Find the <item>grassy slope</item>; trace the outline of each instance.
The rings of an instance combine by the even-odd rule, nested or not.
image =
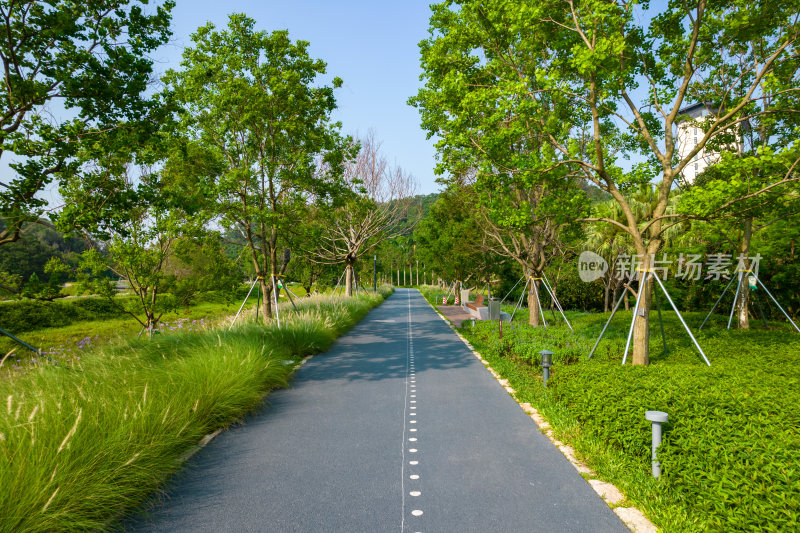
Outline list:
[[[124,316],[81,321],[64,326],[36,329],[22,333],[12,331],[25,342],[41,349],[54,359],[60,361],[72,360],[80,356],[87,346],[99,347],[138,334],[142,327],[130,316]],[[165,334],[186,329],[197,330],[224,317],[235,314],[241,305],[241,301],[198,302],[187,309],[178,309],[163,314],[160,328]],[[32,363],[33,353],[17,344],[7,337],[0,335],[0,354],[4,355],[14,349],[14,353],[3,366],[20,369]],[[257,300],[255,290],[245,304],[245,314],[253,315]],[[301,298],[306,294],[301,286],[290,285],[291,291]],[[285,296],[281,301],[282,307],[288,304]],[[14,305],[14,302],[5,302],[0,305]]]
[[[287,385],[293,367],[285,362],[322,351],[382,300],[382,296],[364,295],[356,299],[322,297],[305,301],[301,313],[285,313],[280,330],[274,323],[264,326],[245,323],[229,332],[222,329],[155,337],[153,341],[135,340],[92,350],[80,360],[59,366],[41,365],[0,381],[0,407],[4,412],[0,421],[0,531],[24,531],[108,529],[121,514],[139,504],[180,467],[182,457],[205,434],[230,424],[260,404],[267,390]]]
[[[644,368],[620,365],[631,312],[614,319],[611,329],[592,362],[585,359],[609,314],[568,313],[577,334],[573,335],[563,324],[543,330],[523,325],[527,317],[525,310],[513,329],[504,328],[504,340],[498,340],[497,323],[479,323],[475,329],[466,328],[462,331],[494,368],[510,381],[520,399],[537,407],[550,421],[562,439],[572,443],[599,475],[617,485],[665,531],[784,531],[800,529],[800,415],[800,371],[795,363],[800,355],[800,338],[784,324],[771,324],[771,330],[724,331],[724,317],[717,317],[697,336],[713,365],[706,367],[673,313],[664,313],[668,352],[663,354],[656,312],[653,316],[652,366]],[[670,414],[660,455],[664,475],[658,483],[649,476],[650,427],[644,418],[644,410],[663,410]],[[549,349],[556,353],[548,392],[542,389],[538,350]],[[691,313],[687,319],[696,329],[704,315]]]
[[[131,318],[123,317],[78,322],[66,326],[34,330],[18,335],[26,342],[40,348],[52,358],[60,361],[69,360],[80,356],[88,345],[97,347],[129,337],[137,335],[142,327]],[[235,313],[235,306],[223,304],[204,303],[190,308],[188,314],[183,311],[167,313],[162,317],[165,323],[163,327],[168,330],[176,327],[196,329],[219,317]],[[16,354],[7,361],[8,366],[29,364],[33,353],[21,347],[6,337],[0,336],[0,353],[5,354],[14,349]]]

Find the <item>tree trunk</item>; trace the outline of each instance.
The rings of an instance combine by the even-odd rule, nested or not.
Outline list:
[[[538,326],[541,324],[540,319],[540,299],[537,298],[536,293],[539,289],[539,280],[531,280],[531,287],[528,294],[528,307],[530,312],[529,319],[529,325]]]
[[[604,284],[604,312],[609,312],[609,303],[610,291],[610,287],[608,284]]]
[[[353,285],[354,287],[353,278],[354,274],[353,271],[353,267],[351,264],[347,264],[345,274],[345,297],[353,297]]]
[[[613,304],[616,305],[617,302],[619,297],[619,285],[617,284],[618,285],[614,285],[612,293],[614,297],[610,298],[613,300]]]
[[[652,278],[653,274],[648,276],[647,281],[644,287],[636,314],[634,325],[632,344],[632,363],[635,365],[649,365],[649,329],[652,287],[655,282]],[[650,259],[649,255],[644,255],[641,268],[644,270],[650,268]],[[639,273],[640,278],[644,273]],[[639,287],[636,288],[638,293]]]
[[[261,307],[262,319],[266,324],[272,316],[272,286],[266,276],[262,276],[259,280],[259,286],[262,297]]]
[[[749,329],[749,299],[750,291],[747,271],[741,273],[742,281],[737,304],[738,325],[739,329]],[[749,256],[752,233],[752,218],[747,218],[744,223],[744,229],[740,249],[740,253],[745,259]],[[752,266],[746,263],[741,266],[745,271]]]
[[[150,310],[145,310],[146,322],[146,327],[149,336],[152,336],[152,331],[157,327],[157,321],[155,317],[155,313]]]

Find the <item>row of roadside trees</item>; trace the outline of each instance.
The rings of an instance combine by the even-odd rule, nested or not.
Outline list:
[[[219,29],[210,23],[196,30],[178,68],[169,71],[159,80],[153,78],[151,53],[169,40],[172,0],[150,8],[145,1],[112,0],[86,3],[31,2],[0,7],[6,38],[0,47],[7,74],[2,90],[5,113],[0,121],[3,161],[11,160],[14,177],[0,181],[0,247],[20,240],[31,223],[53,225],[62,232],[84,235],[93,246],[76,261],[52,260],[46,270],[52,274],[74,276],[84,288],[113,299],[115,291],[108,269],[128,281],[139,305],[133,315],[148,329],[160,320],[159,298],[174,287],[176,265],[186,265],[182,293],[230,288],[233,258],[224,256],[225,245],[248,264],[247,270],[259,281],[265,319],[272,316],[275,287],[293,260],[297,271],[331,263],[347,266],[346,293],[352,294],[355,262],[387,237],[404,212],[415,183],[401,168],[388,164],[373,133],[362,140],[346,135],[330,116],[336,107],[334,91],[343,81],[327,75],[325,62],[309,55],[309,42],[292,40],[287,31],[257,31],[255,21],[242,14],[231,14],[227,28]],[[64,204],[56,207],[41,194],[53,182]],[[22,293],[21,283],[5,288]]]
[[[441,180],[450,190],[442,200],[481,230],[475,235],[461,240],[479,244],[478,253],[494,252],[535,279],[576,240],[585,246],[589,234],[604,247],[628,249],[639,258],[639,271],[649,271],[675,231],[693,232],[695,248],[701,248],[716,228],[724,227],[736,235],[735,252],[750,258],[753,234],[797,212],[798,117],[800,113],[797,45],[800,11],[797,3],[744,4],[701,0],[667,3],[542,1],[524,2],[449,0],[432,6],[429,38],[420,43],[424,86],[409,102],[420,110],[423,126],[437,142]],[[633,364],[649,363],[649,323],[653,278],[642,291],[642,312],[634,319]],[[683,178],[705,152],[722,153],[721,158],[696,180]],[[683,109],[699,102],[711,112],[696,119],[688,116]],[[747,290],[739,298],[740,322],[748,320]],[[531,322],[537,324],[537,304],[530,294]],[[590,196],[606,199],[602,206],[591,206]],[[697,134],[680,139],[682,129]]]

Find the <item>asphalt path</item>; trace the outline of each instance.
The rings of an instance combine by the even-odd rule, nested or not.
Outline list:
[[[399,289],[335,344],[330,351],[314,358],[298,371],[289,389],[272,392],[262,410],[214,440],[190,460],[187,468],[175,477],[162,501],[125,525],[130,531],[351,532],[427,531],[432,532],[624,532],[629,531],[570,464],[415,290]]]

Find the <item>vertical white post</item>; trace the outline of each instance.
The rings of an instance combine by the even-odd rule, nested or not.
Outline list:
[[[545,317],[544,313],[539,296],[539,294],[535,284],[535,280],[533,277],[531,280],[531,285],[534,291],[537,301],[539,309],[543,323],[543,325],[546,329],[547,326]]]
[[[272,280],[273,290],[275,305],[275,309],[277,321],[278,328],[281,328],[280,322],[277,287],[275,280],[275,276],[273,273],[271,276]]]
[[[673,309],[676,313],[679,319],[682,324],[697,348],[700,351],[701,355],[708,366],[711,366],[710,363],[701,347],[689,328],[670,296],[660,279],[656,276],[654,276]]]
[[[641,273],[638,291],[634,309],[633,312],[633,316],[630,327],[628,337],[626,342],[622,364],[624,365],[626,362],[628,352],[633,333],[635,323],[638,313],[639,306],[641,298],[647,278],[648,272],[646,271]]]

